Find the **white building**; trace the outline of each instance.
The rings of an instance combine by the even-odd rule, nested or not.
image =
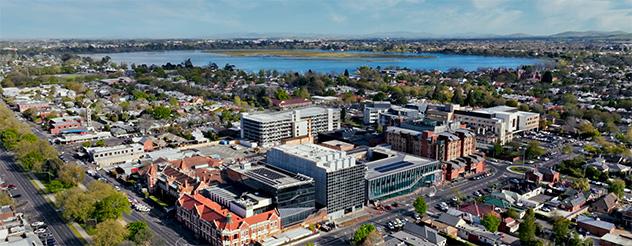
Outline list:
[[[311,135],[316,137],[318,132],[332,131],[340,128],[340,109],[317,107],[308,107],[290,111],[270,112],[254,114],[242,114],[241,121],[241,138],[251,140],[257,142],[260,146],[267,147],[273,146],[280,143],[281,140],[296,137]]]
[[[454,110],[454,120],[462,122],[475,131],[479,143],[493,144],[498,141],[502,144],[512,141],[514,134],[526,131],[537,130],[539,127],[540,115],[536,113],[521,111],[514,107],[504,106],[497,106],[489,108],[470,111],[460,110]]]
[[[380,114],[385,112],[389,110],[391,107],[391,103],[387,101],[375,101],[377,102],[372,102],[364,106],[363,115],[363,120],[364,124],[373,124],[377,123]]]
[[[340,151],[313,144],[291,145],[287,144],[272,148],[267,154],[267,162],[271,165],[291,172],[298,173],[308,176],[314,179],[315,183],[315,200],[318,205],[326,207],[330,220],[341,217],[348,213],[363,209],[366,189],[364,179],[365,173],[365,169],[363,165],[356,165],[356,159],[352,156],[348,156],[345,151]]]
[[[133,161],[137,161],[141,158],[144,153],[143,145],[137,144],[130,144],[128,145],[120,145],[108,147],[102,147],[86,148],[87,152],[99,168],[104,168],[112,165],[113,164],[123,163]]]

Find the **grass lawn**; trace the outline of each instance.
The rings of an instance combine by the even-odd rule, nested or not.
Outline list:
[[[72,223],[68,222],[70,223],[66,223],[67,225],[75,236],[85,245],[89,245],[88,244],[86,240]]]
[[[523,167],[519,166],[512,166],[514,167],[509,167],[510,170],[515,172],[518,173],[524,174],[525,173],[532,168]]]
[[[168,207],[169,205],[153,195],[150,195],[149,198],[151,200],[157,204],[162,207]]]

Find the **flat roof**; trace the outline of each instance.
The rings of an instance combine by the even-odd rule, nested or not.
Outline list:
[[[364,163],[367,168],[366,179],[373,179],[378,177],[385,176],[395,173],[421,166],[430,165],[437,163],[439,161],[430,159],[414,156],[402,153],[397,153],[396,155],[382,159],[370,162]]]
[[[280,188],[284,187],[298,184],[309,183],[314,180],[310,177],[299,174],[294,174],[277,169],[270,166],[264,165],[256,165],[249,168],[243,169],[237,167],[232,169],[248,177],[275,188]]]
[[[392,126],[388,126],[386,131],[389,132],[397,133],[401,133],[415,135],[420,135],[423,133],[420,131],[418,131],[404,128]]]
[[[255,121],[262,122],[271,122],[283,120],[291,120],[294,111],[298,111],[301,116],[311,116],[319,114],[323,114],[327,112],[328,108],[316,106],[310,106],[312,107],[297,108],[297,109],[281,111],[274,111],[264,112],[252,114],[242,114],[242,118]]]

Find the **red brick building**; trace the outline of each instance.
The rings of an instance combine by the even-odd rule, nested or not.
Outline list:
[[[64,132],[69,132],[80,131],[78,132],[86,131],[83,126],[83,121],[81,117],[77,116],[72,116],[68,117],[59,117],[51,119],[48,123],[49,127],[50,134],[56,135],[60,134]]]
[[[184,194],[177,200],[177,220],[193,232],[196,237],[205,240],[212,246],[239,245],[252,245],[261,242],[267,238],[280,232],[281,230],[281,220],[276,209],[263,212],[244,218],[223,207],[219,204],[199,194],[190,195]]]

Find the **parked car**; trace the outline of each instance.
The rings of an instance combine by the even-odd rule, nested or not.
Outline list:
[[[45,225],[45,223],[41,221],[39,221],[31,223],[31,227],[40,227]]]

